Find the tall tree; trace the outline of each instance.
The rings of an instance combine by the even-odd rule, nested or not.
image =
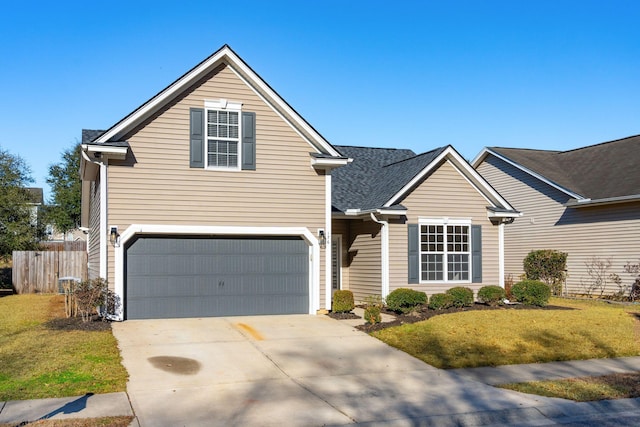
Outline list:
[[[47,209],[46,217],[48,222],[52,224],[56,230],[65,234],[69,231],[79,227],[81,219],[81,183],[79,175],[79,171],[81,154],[81,145],[77,144],[62,153],[62,160],[58,163],[50,166],[47,182],[50,186],[52,193],[52,198]]]
[[[31,171],[23,159],[4,150],[0,146],[0,258],[5,260],[11,257],[12,251],[17,250],[30,250],[36,248],[41,235],[37,219],[34,214],[31,195],[26,188],[27,184],[32,183]]]

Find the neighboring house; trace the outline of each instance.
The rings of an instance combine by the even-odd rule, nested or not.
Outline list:
[[[479,173],[517,209],[524,213],[524,217],[505,229],[505,272],[517,279],[523,272],[523,259],[533,249],[555,249],[568,253],[566,286],[570,293],[583,294],[594,284],[594,276],[587,271],[594,258],[601,261],[611,260],[610,268],[604,271],[604,279],[608,280],[606,293],[616,292],[620,288],[607,277],[612,273],[618,274],[626,285],[634,282],[624,271],[624,266],[628,261],[637,263],[640,256],[640,144],[640,135],[626,138],[568,151],[554,151],[491,147],[483,150],[472,163]]]
[[[38,224],[40,211],[42,210],[44,205],[43,192],[42,188],[33,188],[25,188],[29,195],[29,205],[31,213],[31,221],[32,225],[37,226]]]
[[[353,160],[350,164],[333,171],[333,264],[332,289],[350,289],[358,302],[372,295],[386,296],[389,292],[402,287],[411,287],[431,295],[455,286],[467,286],[477,292],[480,287],[487,285],[503,285],[502,246],[502,233],[505,222],[511,222],[519,215],[450,145],[417,155],[410,150],[337,146],[339,151]]]
[[[82,225],[88,228],[89,276],[106,278],[123,303],[118,319],[268,314],[311,313],[330,308],[333,289],[352,289],[359,300],[369,295],[385,295],[393,288],[410,286],[433,293],[460,284],[474,287],[501,283],[501,223],[518,215],[450,146],[417,156],[411,151],[332,146],[226,45],[106,131],[83,131],[81,174],[83,184]]]

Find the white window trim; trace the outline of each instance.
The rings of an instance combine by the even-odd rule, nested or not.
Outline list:
[[[208,170],[225,171],[241,171],[242,161],[242,103],[221,98],[217,100],[205,100],[204,103],[204,145],[204,168]],[[210,138],[208,134],[208,110],[234,112],[238,112],[237,163],[235,167],[213,166],[209,165],[208,160],[208,143]],[[227,141],[235,141],[235,138],[231,139],[221,138],[211,138],[214,139],[219,139]]]
[[[472,252],[471,232],[472,220],[469,218],[438,218],[418,217],[418,224],[419,270],[419,283],[428,285],[439,284],[465,284],[472,283],[472,274],[473,270],[472,259],[473,261]],[[469,252],[454,252],[458,254],[468,253],[469,261],[468,280],[448,280],[448,262],[447,258],[448,252],[446,249],[446,228],[444,229],[445,235],[443,258],[443,280],[422,280],[422,254],[430,252],[422,252],[421,233],[422,235],[421,227],[424,225],[441,225],[446,227],[448,225],[460,225],[468,227],[468,242]]]

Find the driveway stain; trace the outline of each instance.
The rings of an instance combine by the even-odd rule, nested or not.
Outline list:
[[[264,340],[264,337],[256,330],[250,326],[246,324],[242,323],[237,323],[236,326],[240,329],[244,330],[245,331],[252,336],[255,340],[260,341]]]
[[[201,370],[201,364],[196,360],[188,358],[173,356],[157,356],[155,357],[148,358],[148,361],[156,368],[171,373],[182,375],[195,375]]]

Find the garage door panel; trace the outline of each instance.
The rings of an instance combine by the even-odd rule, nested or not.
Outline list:
[[[126,250],[126,318],[155,318],[308,313],[309,299],[309,278],[308,245],[300,239],[282,238],[185,238],[147,236],[136,239]]]

